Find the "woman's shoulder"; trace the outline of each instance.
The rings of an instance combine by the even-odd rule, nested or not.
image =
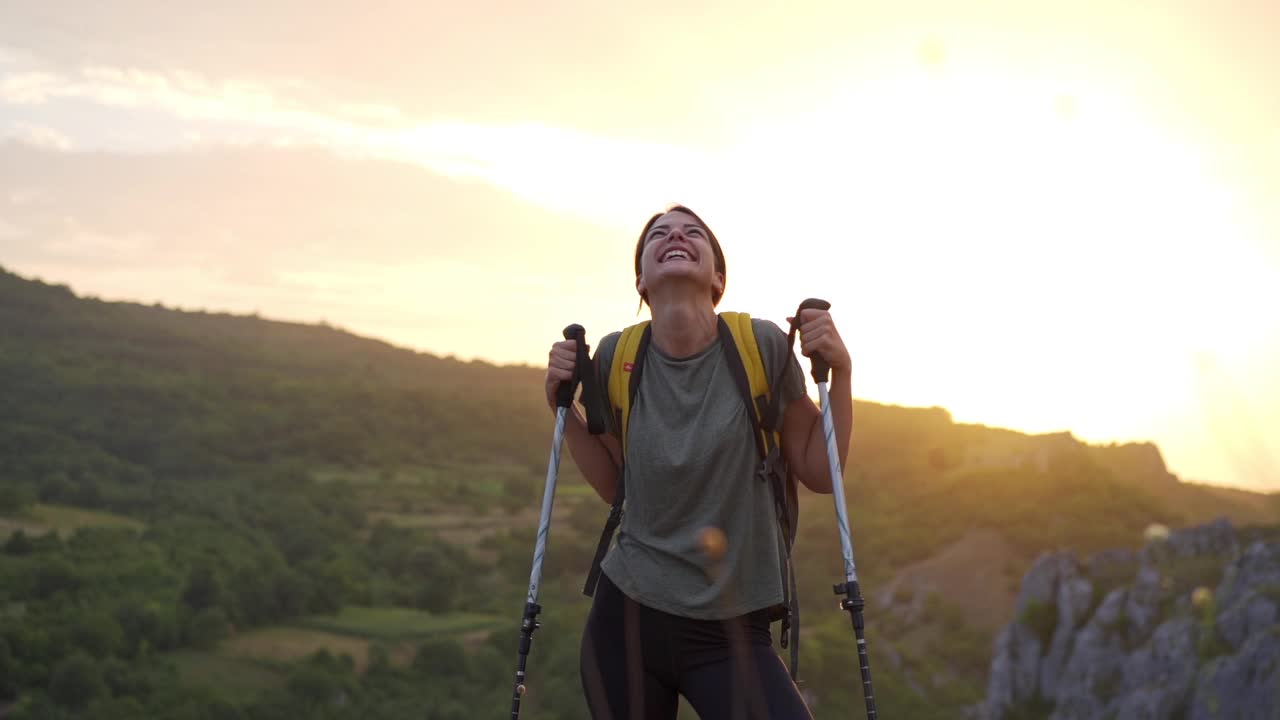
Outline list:
[[[625,329],[621,329],[608,332],[599,338],[590,350],[595,364],[602,380],[607,380],[616,351]]]
[[[594,352],[598,358],[602,355],[612,356],[622,335],[625,330],[613,330],[605,334],[599,338],[595,345]]]
[[[771,366],[775,365],[778,359],[787,353],[788,339],[786,331],[774,321],[768,319],[752,317],[751,322],[757,345],[766,362]]]
[[[786,332],[774,321],[765,318],[753,317],[751,319],[752,329],[758,341],[777,342],[786,343],[787,337]]]
[[[768,319],[752,317],[751,322],[757,345],[770,377],[776,377],[781,370],[779,366],[785,364],[792,373],[798,372],[799,368],[790,347],[787,331],[777,323]]]

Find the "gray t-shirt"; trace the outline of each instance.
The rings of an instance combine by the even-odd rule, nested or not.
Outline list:
[[[771,489],[755,475],[760,461],[747,411],[719,341],[685,359],[666,356],[651,342],[643,362],[641,381],[631,410],[625,472],[625,515],[601,569],[622,591],[640,603],[671,614],[700,619],[725,619],[782,603],[779,535]],[[794,356],[788,353],[786,334],[773,322],[752,318],[753,329],[770,379],[778,377],[779,362],[786,360],[788,369],[772,392],[780,392],[781,408],[804,393],[804,375]],[[614,351],[621,333],[615,332],[599,341],[595,361],[610,433],[620,435],[606,390]],[[698,539],[705,527],[719,528],[727,540],[723,557],[715,568],[709,566]]]

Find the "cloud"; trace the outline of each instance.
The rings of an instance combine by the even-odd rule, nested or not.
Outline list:
[[[107,262],[123,264],[144,264],[138,261],[154,249],[156,242],[153,238],[136,232],[120,235],[109,235],[85,228],[72,218],[65,218],[64,230],[46,241],[42,249],[51,256],[96,264]]]
[[[61,80],[60,76],[46,72],[19,72],[0,77],[0,100],[10,104],[22,105],[41,104],[48,101],[54,90]]]
[[[9,223],[0,217],[0,242],[18,239],[24,237],[26,233],[19,227]]]
[[[546,289],[556,287],[618,307],[630,305],[630,236],[548,211],[485,184],[461,183],[403,162],[346,159],[318,150],[213,149],[156,155],[51,152],[23,144],[0,145],[0,262],[15,271],[57,278],[95,295],[246,312],[269,308],[274,316],[304,320],[321,318],[425,349],[454,353],[470,319],[483,317],[484,335],[467,341],[471,352],[508,361],[529,354],[509,339],[528,336],[529,312],[559,322],[559,311],[547,309],[562,298]]]
[[[770,41],[781,19],[793,25],[809,24],[787,11],[734,9],[731,24],[710,16],[705,23],[674,23],[653,4],[649,13],[630,13],[597,4],[519,4],[450,6],[413,0],[389,0],[371,14],[361,3],[339,0],[320,7],[292,0],[268,3],[221,2],[215,10],[188,0],[129,0],[111,5],[54,2],[8,7],[0,14],[0,47],[36,50],[54,71],[69,75],[87,66],[146,69],[182,68],[208,78],[244,78],[306,98],[306,104],[354,103],[397,107],[413,117],[430,117],[440,112],[491,124],[518,111],[533,122],[574,127],[690,127],[668,109],[647,102],[655,97],[680,98],[680,112],[718,112],[713,88],[723,80],[693,66],[706,63],[718,70],[749,74],[787,60],[792,48]],[[805,43],[810,47],[849,42],[848,29],[810,29]]]
[[[213,148],[168,154],[53,153],[24,145],[0,145],[0,197],[11,197],[9,218],[40,227],[59,237],[69,232],[66,217],[106,235],[123,235],[135,230],[166,239],[164,249],[251,245],[262,260],[285,254],[300,262],[300,253],[315,253],[318,259],[356,255],[390,263],[437,258],[488,258],[519,262],[535,261],[551,248],[510,242],[520,235],[569,239],[599,232],[594,225],[546,211],[489,185],[458,182],[407,163],[344,157],[314,149]]]
[[[323,129],[332,123],[323,114],[307,111],[278,99],[269,88],[249,81],[235,80],[218,83],[185,70],[156,71],[104,66],[89,66],[71,74],[35,71],[9,73],[0,80],[0,99],[16,105],[37,105],[64,99],[83,99],[110,106],[163,110],[185,118],[249,123],[287,127]]]
[[[358,122],[380,124],[395,126],[402,126],[408,123],[408,119],[403,111],[399,108],[388,105],[368,103],[343,103],[337,109],[337,115]]]
[[[615,223],[619,217],[633,218],[682,194],[681,185],[692,186],[690,178],[705,174],[714,165],[706,155],[679,146],[594,135],[532,123],[491,125],[444,120],[412,124],[398,107],[377,104],[343,103],[330,108],[308,107],[256,82],[244,80],[214,81],[183,69],[162,72],[92,65],[70,74],[30,71],[0,75],[0,100],[25,107],[75,99],[135,111],[157,112],[195,123],[181,135],[201,143],[263,144],[280,147],[319,147],[348,156],[410,162],[451,177],[483,180],[552,209],[574,213],[597,222]],[[685,170],[677,176],[669,171],[677,163]],[[61,146],[70,147],[71,139],[63,136]]]
[[[18,68],[30,65],[34,63],[34,59],[31,54],[13,47],[7,47],[0,43],[0,67],[5,67]]]
[[[19,142],[41,148],[62,151],[70,151],[73,147],[71,139],[66,135],[52,128],[24,123],[16,123],[8,136]]]

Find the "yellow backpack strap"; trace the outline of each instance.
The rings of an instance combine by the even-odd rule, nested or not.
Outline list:
[[[627,442],[628,419],[634,393],[638,386],[643,358],[649,339],[648,320],[623,329],[616,345],[610,366],[607,392],[610,405],[615,412],[615,426],[619,429],[624,465]],[[584,595],[593,597],[601,572],[601,566],[613,536],[621,521],[625,494],[625,471],[620,471],[616,480],[616,487],[609,515],[601,534],[583,590]]]
[[[773,467],[767,474],[779,524],[781,550],[784,555],[781,570],[783,590],[782,626],[780,640],[783,648],[791,647],[791,674],[794,681],[798,676],[799,644],[799,613],[794,566],[790,559],[798,520],[798,493],[796,485],[785,468],[785,463],[780,467],[772,463],[781,462],[781,439],[780,428],[768,429],[765,417],[773,406],[767,369],[761,355],[750,316],[745,313],[721,312],[721,317],[733,338],[733,344],[745,374],[761,438],[757,445],[764,455],[762,468]]]
[[[765,365],[760,353],[750,315],[743,312],[726,311],[721,314],[729,328],[746,372],[757,418],[763,427],[763,417],[770,400],[770,383]],[[761,430],[766,448],[771,448],[780,443],[780,438],[777,433]]]
[[[648,336],[646,332],[650,321],[643,321],[624,329],[617,343],[611,364],[608,392],[610,404],[615,413],[615,423],[619,430],[622,448],[625,455],[629,414],[632,397],[633,377],[637,379],[638,358],[643,345],[647,345]]]

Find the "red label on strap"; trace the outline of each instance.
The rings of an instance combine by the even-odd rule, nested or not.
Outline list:
[[[624,372],[631,372],[635,365],[631,362],[624,362],[623,368]]]

